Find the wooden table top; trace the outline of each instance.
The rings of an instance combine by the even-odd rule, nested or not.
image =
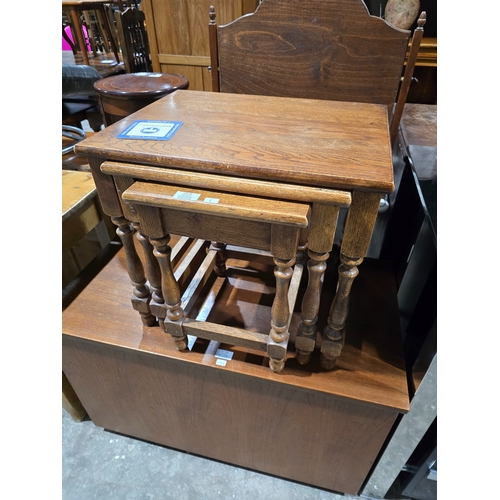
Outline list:
[[[188,87],[189,83],[188,79],[181,75],[164,73],[148,72],[141,72],[137,73],[128,73],[104,78],[95,82],[94,87],[97,93],[102,96],[110,96],[113,98],[121,98],[125,100],[143,98],[148,99],[170,93],[178,89],[184,89]]]
[[[74,213],[89,200],[96,196],[97,192],[91,172],[75,171],[68,171],[62,170],[62,220],[67,219],[70,215]]]
[[[382,192],[390,192],[394,189],[392,157],[390,143],[387,110],[385,106],[371,104],[288,98],[182,90],[178,90],[116,123],[79,143],[75,148],[76,153],[113,160],[164,167],[169,167],[266,180],[286,182],[312,186]],[[116,137],[136,120],[156,120],[179,121],[183,124],[171,139],[166,141],[123,139]]]

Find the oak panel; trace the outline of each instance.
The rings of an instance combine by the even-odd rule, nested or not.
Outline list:
[[[207,68],[210,64],[209,59],[208,26],[210,5],[215,5],[218,13],[218,21],[222,23],[228,23],[246,13],[253,12],[258,5],[258,0],[143,0],[142,4],[145,14],[154,71],[180,74],[187,77],[190,82],[190,90],[211,91]],[[164,61],[172,56],[178,56],[186,59],[185,65],[173,65],[171,61]],[[188,61],[193,56],[206,58],[202,68],[199,60]]]
[[[209,172],[331,188],[353,188],[390,193],[393,189],[393,172],[387,113],[384,106],[371,104],[231,94],[178,90],[76,145],[74,150],[81,154],[105,156],[109,159]],[[137,119],[180,121],[184,123],[169,141],[145,141],[117,139],[117,135]]]

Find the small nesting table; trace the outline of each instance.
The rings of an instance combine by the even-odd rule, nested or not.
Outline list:
[[[189,80],[182,75],[147,72],[140,72],[111,76],[94,82],[94,88],[99,98],[105,121],[105,125],[108,126],[178,89],[187,89],[189,85]]]
[[[128,272],[134,288],[132,303],[148,326],[158,319],[180,348],[186,348],[186,333],[228,341],[228,335],[238,338],[236,344],[259,348],[265,345],[264,336],[232,331],[227,335],[218,327],[188,319],[183,308],[193,301],[189,298],[182,300],[170,264],[169,233],[212,241],[213,268],[224,273],[224,244],[271,251],[275,261],[276,292],[268,344],[271,369],[278,372],[283,368],[292,300],[287,300],[295,258],[290,258],[290,242],[293,238],[298,255],[307,248],[308,283],[301,306],[301,318],[295,342],[296,360],[302,364],[308,363],[316,344],[316,327],[326,263],[333,246],[339,207],[349,207],[341,247],[337,286],[321,341],[321,364],[324,369],[332,369],[342,350],[351,287],[368,249],[382,194],[393,191],[393,171],[387,112],[383,105],[178,90],[78,144],[74,150],[88,157],[104,210],[118,227],[118,233],[128,251]],[[181,122],[180,127],[168,141],[118,138],[134,121],[156,121]],[[131,222],[145,247],[146,261],[143,265],[133,251]],[[291,214],[301,219],[294,227],[300,229],[299,236],[276,226],[290,227],[284,218],[288,202]],[[275,206],[280,221],[264,228],[270,205]]]

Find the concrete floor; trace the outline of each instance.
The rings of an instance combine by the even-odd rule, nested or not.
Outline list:
[[[360,497],[334,493],[218,462],[114,433],[95,426],[88,418],[81,422],[75,422],[66,411],[62,409],[62,500],[105,500],[109,499],[130,500],[160,500],[164,499],[187,500],[209,500],[213,499],[228,500],[254,500],[258,499],[275,500],[356,500]]]

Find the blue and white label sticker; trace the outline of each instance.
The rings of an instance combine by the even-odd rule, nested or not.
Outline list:
[[[148,140],[170,140],[180,127],[183,122],[173,121],[158,121],[136,120],[126,129],[117,136],[117,138]]]

